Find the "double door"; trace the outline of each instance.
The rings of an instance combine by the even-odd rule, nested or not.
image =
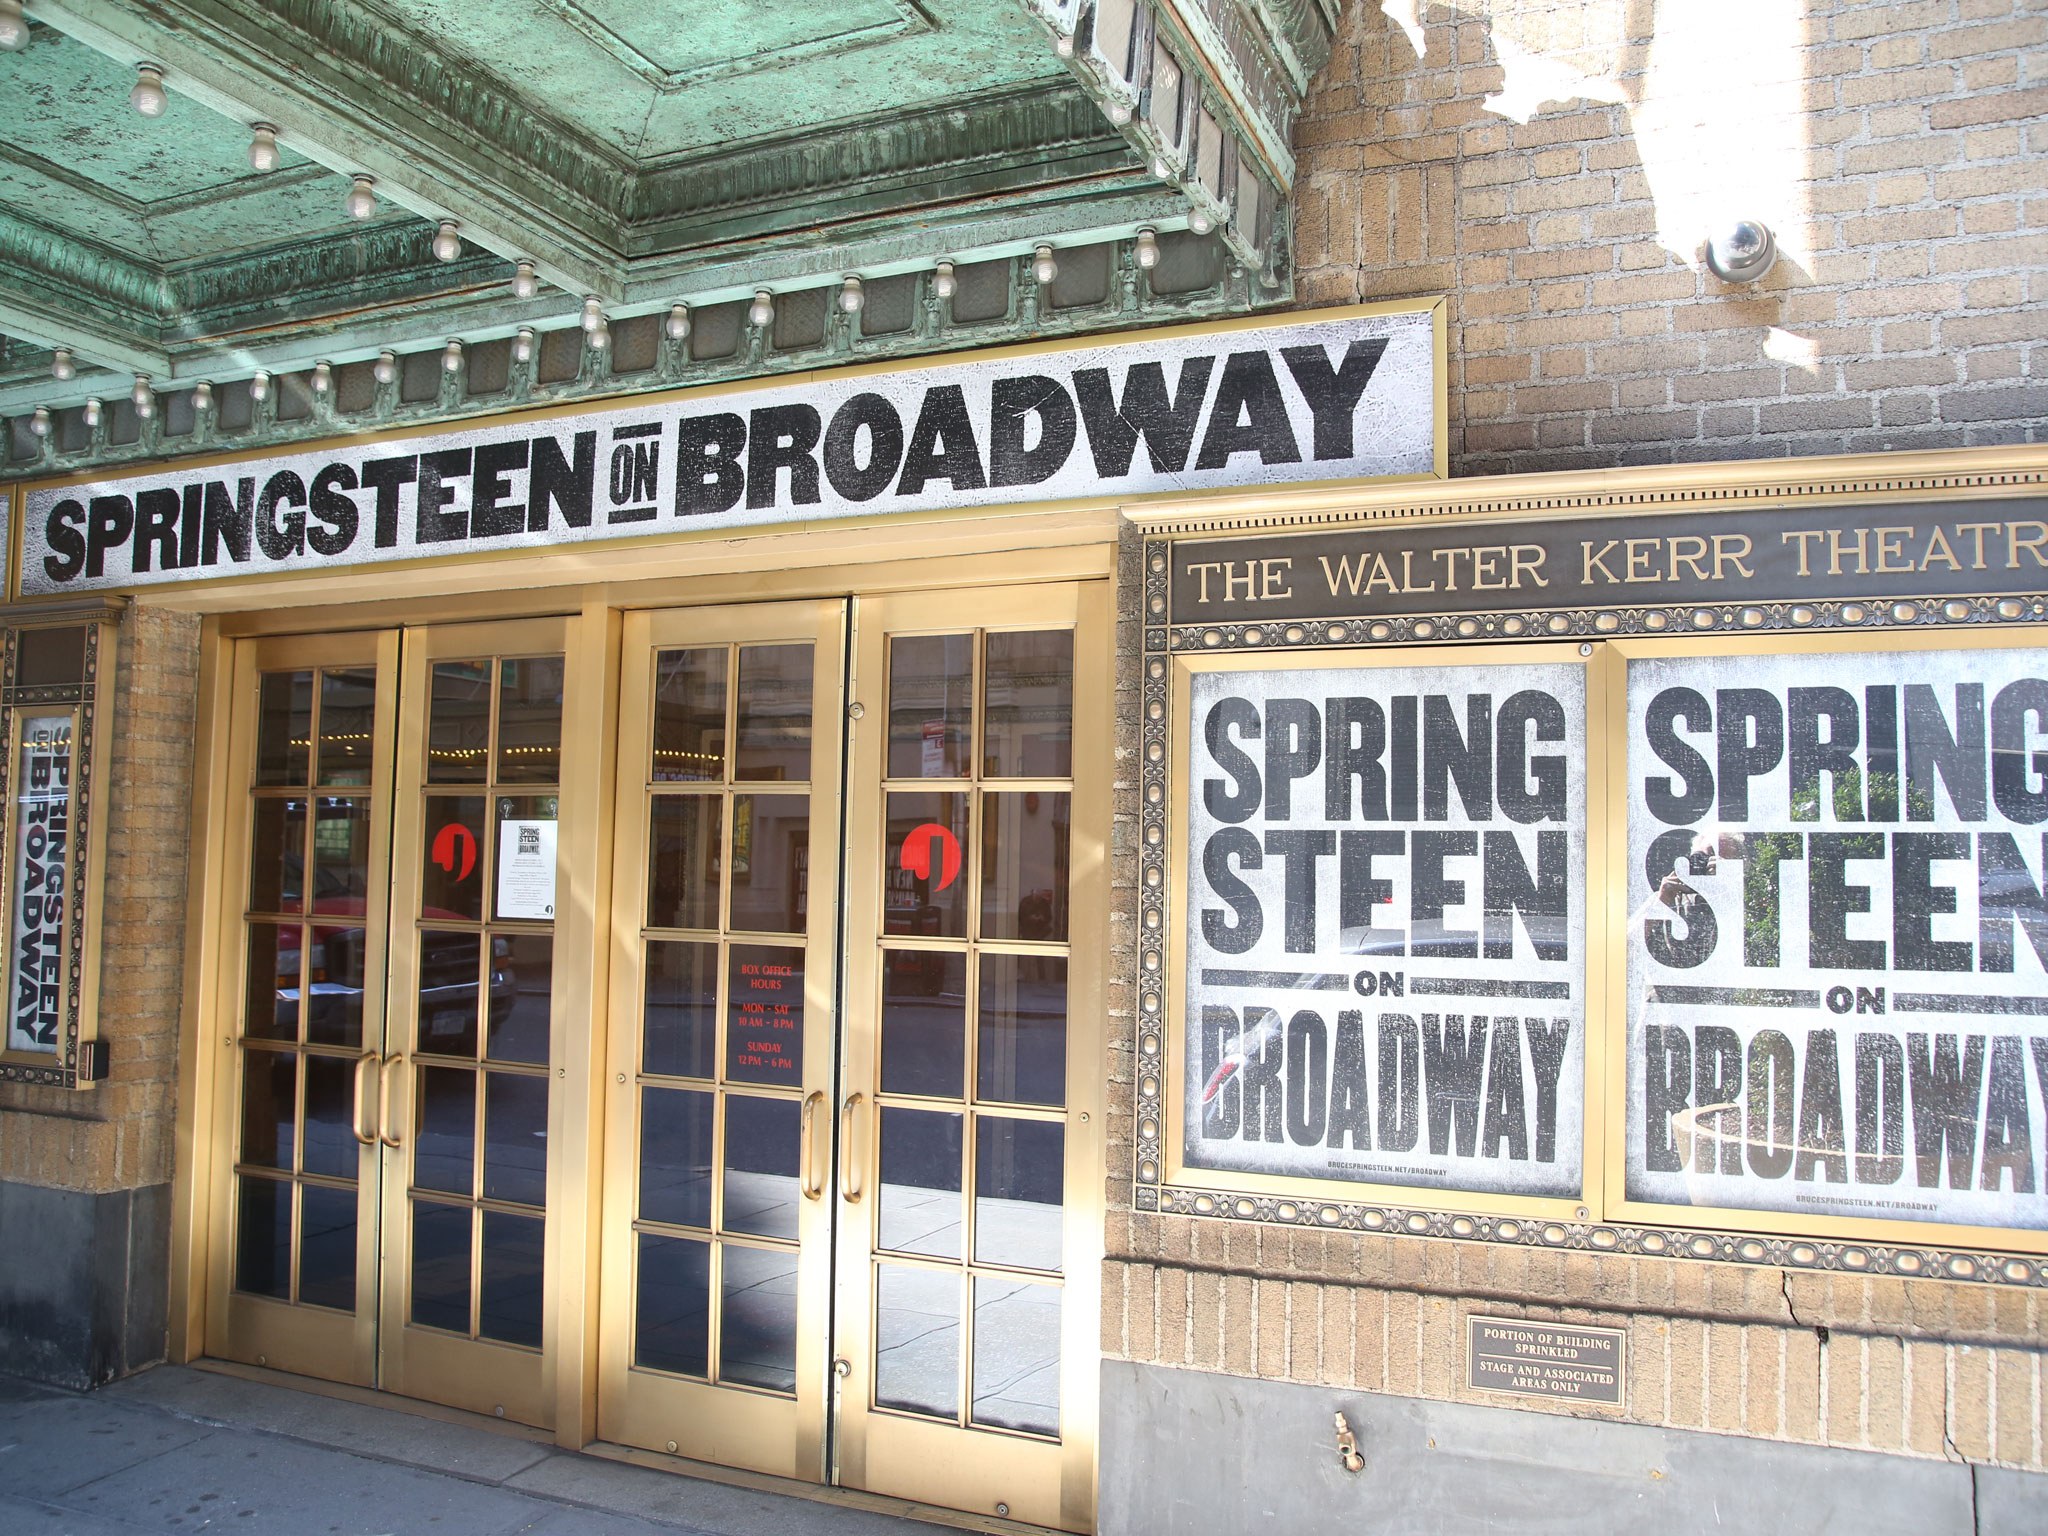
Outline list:
[[[417,1396],[657,1452],[1081,1530],[1092,1522],[1101,1184],[1099,1059],[1107,782],[1106,606],[1099,586],[1065,585],[649,611],[239,645],[233,664],[233,762],[248,776],[229,866],[249,871],[222,959],[220,1101],[234,1106],[215,1189],[208,1341],[214,1353]]]

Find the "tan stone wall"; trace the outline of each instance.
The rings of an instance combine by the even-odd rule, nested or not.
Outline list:
[[[2048,405],[2048,12],[2033,0],[1696,5],[1693,0],[1468,0],[1420,6],[1421,54],[1373,0],[1353,1],[1297,133],[1296,296],[1303,307],[1448,293],[1451,460],[1456,475],[1668,461],[1959,446],[2040,438]],[[1110,1183],[1102,1351],[1113,1358],[1358,1389],[2033,1468],[2044,1462],[2043,1359],[2048,1301],[2039,1291],[1278,1227],[1132,1212],[1130,1182],[1138,809],[1137,540],[1127,533],[1121,589]],[[1466,1315],[1555,1318],[1626,1329],[1630,1361],[1625,1409],[1560,1408],[1465,1387]],[[1734,290],[1706,273],[1695,252],[1717,194],[1777,230],[1786,254],[1759,290]],[[1734,192],[1702,184],[1732,161]]]
[[[1352,0],[1332,59],[1315,80],[1297,133],[1296,296],[1308,306],[1448,292],[1453,473],[1462,474],[2039,440],[2048,417],[2043,341],[2048,339],[2048,14],[2033,0],[1759,0],[1719,5],[1670,0],[1469,0],[1419,5],[1421,51],[1374,0]],[[1695,249],[1718,214],[1764,218],[1780,236],[1781,263],[1758,288],[1730,288],[1704,270]]]
[[[110,796],[91,835],[105,839],[99,1034],[110,1046],[109,1080],[80,1091],[0,1084],[0,1179],[96,1193],[165,1183],[171,1177],[178,1020],[181,1000],[191,763],[197,684],[199,619],[137,605],[121,621],[112,676]]]

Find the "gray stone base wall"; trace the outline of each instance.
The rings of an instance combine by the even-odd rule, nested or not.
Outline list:
[[[1099,1536],[1306,1536],[1311,1533],[1619,1532],[1854,1531],[1860,1536],[1975,1536],[2048,1530],[2048,1476],[1988,1467],[1440,1401],[1107,1360],[1103,1364]],[[1347,1473],[1338,1456],[1333,1415],[1342,1411],[1356,1435],[1365,1467]]]
[[[168,1183],[98,1194],[0,1181],[0,1372],[73,1388],[94,1387],[165,1358],[170,1194]]]

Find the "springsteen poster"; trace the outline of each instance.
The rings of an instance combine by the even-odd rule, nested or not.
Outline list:
[[[1973,650],[1634,659],[1628,663],[1628,1017],[1626,1190],[1634,1201],[2048,1230],[2048,888],[2048,651]]]
[[[71,766],[73,718],[69,712],[51,715],[23,714],[17,717],[18,746],[15,835],[11,874],[10,956],[12,976],[7,1048],[17,1052],[56,1053],[65,1010],[65,935],[69,909]]]
[[[1585,1019],[1586,685],[1579,662],[1501,659],[1484,665],[1200,671],[1190,677],[1188,768],[1183,1163],[1192,1168],[1522,1196],[1575,1197],[1581,1190]]]

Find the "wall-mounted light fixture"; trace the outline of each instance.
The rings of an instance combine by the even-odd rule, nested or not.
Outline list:
[[[1758,220],[1736,220],[1713,232],[1707,239],[1705,250],[1706,263],[1715,276],[1730,284],[1743,285],[1757,283],[1776,265],[1777,249],[1773,232]]]

